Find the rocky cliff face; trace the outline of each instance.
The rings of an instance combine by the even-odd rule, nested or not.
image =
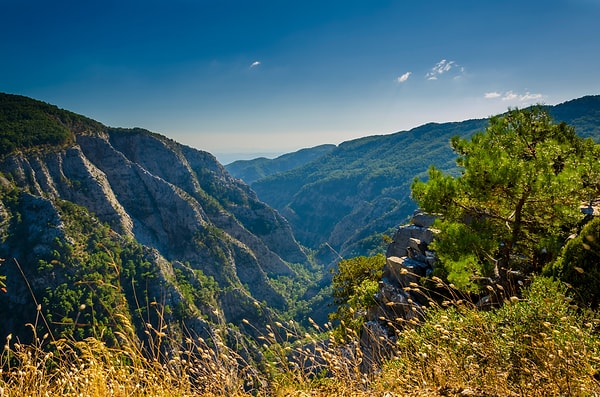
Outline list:
[[[414,320],[421,320],[423,316],[423,306],[427,301],[420,291],[419,287],[421,278],[432,274],[436,259],[434,253],[428,249],[434,238],[434,231],[432,227],[435,220],[434,216],[416,210],[413,215],[409,224],[400,226],[396,231],[386,253],[386,262],[375,299],[375,304],[368,310],[361,338],[361,345],[364,355],[363,369],[368,370],[372,366],[378,365],[387,353],[386,348],[391,348],[394,342],[395,332]]]
[[[267,309],[285,309],[289,302],[273,285],[273,280],[282,277],[295,278],[291,263],[306,265],[308,261],[304,251],[295,240],[288,224],[278,213],[260,201],[249,187],[230,176],[212,155],[179,144],[162,136],[139,129],[112,129],[96,124],[68,124],[62,111],[48,116],[68,127],[73,136],[72,143],[60,146],[27,148],[4,155],[0,162],[2,181],[1,223],[3,236],[0,253],[5,260],[4,271],[9,274],[8,293],[0,297],[4,308],[0,330],[4,334],[12,331],[15,324],[6,320],[10,313],[37,312],[32,300],[41,302],[66,279],[73,283],[76,271],[62,268],[58,263],[67,259],[63,249],[67,244],[69,258],[83,251],[89,254],[89,247],[81,247],[81,235],[74,232],[73,213],[66,217],[63,203],[73,204],[100,229],[106,225],[111,229],[107,238],[122,247],[139,244],[145,253],[140,256],[157,274],[148,285],[144,299],[163,299],[169,295],[171,306],[184,304],[188,316],[202,317],[221,322],[240,324],[242,319],[256,317],[256,307],[266,304]],[[190,295],[196,296],[206,278],[215,280],[213,303],[190,299]],[[18,273],[13,260],[18,262],[33,291],[28,292],[24,278]],[[123,274],[123,263],[117,263],[116,273]]]

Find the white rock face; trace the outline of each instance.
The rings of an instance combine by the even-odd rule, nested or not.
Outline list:
[[[28,200],[38,202],[40,210],[37,217],[29,217],[31,233],[48,233],[49,218],[55,226],[47,237],[52,239],[61,233],[59,212],[53,203],[57,200],[66,200],[86,208],[96,217],[121,235],[133,238],[167,260],[184,263],[213,277],[223,286],[246,286],[249,294],[239,294],[249,300],[266,301],[271,307],[286,308],[286,301],[271,285],[270,278],[295,274],[287,263],[307,263],[307,256],[294,238],[287,222],[275,211],[260,201],[248,186],[230,176],[212,155],[176,143],[164,137],[141,130],[106,130],[102,132],[75,132],[76,144],[65,148],[17,153],[4,158],[0,164],[0,171],[19,188],[30,193]],[[229,310],[233,317],[240,311]],[[163,279],[168,280],[172,275],[165,274]],[[45,250],[42,240],[39,250]],[[235,317],[224,320],[235,322]]]

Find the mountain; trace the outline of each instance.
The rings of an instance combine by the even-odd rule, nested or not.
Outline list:
[[[321,258],[327,261],[335,260],[337,256],[329,248],[330,246],[343,257],[362,255],[383,246],[383,238],[374,236],[388,231],[404,221],[413,212],[414,207],[409,197],[409,187],[415,176],[424,174],[430,164],[441,164],[445,169],[453,167],[453,155],[448,143],[451,136],[458,134],[469,134],[484,128],[486,120],[471,120],[460,123],[429,124],[404,132],[389,135],[371,136],[342,143],[336,149],[316,160],[298,168],[261,179],[250,184],[260,198],[278,210],[291,224],[297,239],[303,244],[313,249],[321,249]]]
[[[6,293],[0,293],[0,339],[11,333],[23,338],[32,333],[25,324],[34,324],[55,335],[76,333],[85,336],[103,326],[114,339],[115,331],[143,334],[144,324],[163,321],[170,327],[178,327],[194,334],[206,333],[208,324],[231,324],[251,334],[290,308],[293,293],[303,293],[311,266],[304,250],[297,242],[287,221],[277,212],[262,202],[247,185],[229,175],[211,154],[188,147],[146,130],[110,128],[90,119],[26,97],[0,93],[0,257],[5,259],[0,271],[6,278]],[[252,327],[246,326],[244,318],[251,322]]]
[[[311,162],[332,151],[336,146],[332,144],[325,144],[314,147],[302,149],[295,152],[282,155],[274,159],[269,159],[262,157],[250,160],[239,160],[224,166],[232,176],[244,180],[247,184],[251,184],[257,180],[274,174],[284,172]]]
[[[393,229],[408,219],[416,208],[410,198],[410,184],[415,177],[426,178],[426,171],[432,164],[441,169],[451,172],[457,172],[454,153],[449,146],[450,138],[455,135],[466,137],[485,128],[488,122],[486,118],[459,122],[426,124],[410,130],[387,135],[371,136],[342,143],[331,151],[311,162],[290,170],[248,182],[261,199],[278,210],[290,223],[299,242],[308,247],[319,251],[317,257],[324,262],[336,261],[340,256],[347,257],[369,254],[384,249],[384,235],[392,233]],[[555,119],[573,125],[580,136],[600,138],[600,96],[589,96],[547,108]]]
[[[55,106],[21,96],[0,94],[0,259],[0,276],[6,276],[6,292],[0,292],[0,339],[10,333],[22,340],[33,337],[30,323],[38,334],[87,336],[100,332],[104,339],[116,341],[121,334],[134,333],[144,338],[147,331],[167,329],[203,336],[215,326],[225,328],[235,342],[243,339],[237,332],[256,336],[278,318],[310,313],[313,318],[325,319],[328,310],[318,293],[329,284],[303,247],[314,250],[321,264],[384,250],[386,236],[411,216],[415,207],[410,198],[410,185],[414,177],[424,177],[430,164],[451,172],[458,172],[449,142],[453,135],[467,136],[486,127],[487,119],[427,124],[408,131],[353,140],[336,146],[325,145],[272,160],[236,164],[249,180],[264,174],[249,186],[231,175],[212,155],[180,144],[163,136],[141,129],[113,128]],[[600,138],[600,96],[582,98],[548,108],[555,118],[573,125],[581,136]]]

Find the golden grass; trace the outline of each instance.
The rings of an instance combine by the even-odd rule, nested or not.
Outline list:
[[[600,396],[600,339],[598,318],[573,307],[558,284],[543,279],[535,283],[524,297],[507,300],[502,308],[488,312],[478,311],[463,301],[446,302],[445,307],[431,306],[426,313],[426,318],[419,326],[407,327],[399,331],[389,357],[380,370],[367,374],[360,371],[362,353],[359,347],[359,335],[351,333],[342,340],[336,340],[333,330],[316,327],[313,332],[301,335],[295,323],[274,323],[260,339],[263,358],[260,363],[251,363],[225,344],[219,330],[215,331],[211,340],[185,338],[181,342],[149,327],[152,336],[163,339],[163,343],[154,343],[152,353],[138,340],[125,337],[119,346],[111,347],[93,337],[80,341],[65,339],[53,341],[49,337],[35,338],[35,343],[24,345],[9,337],[0,356],[0,396],[158,396],[238,396],[369,396],[388,397],[413,396]]]

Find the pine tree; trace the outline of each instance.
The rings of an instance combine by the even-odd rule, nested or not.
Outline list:
[[[430,168],[428,181],[414,180],[412,187],[412,196],[419,206],[428,212],[440,214],[441,218],[437,225],[440,231],[434,246],[449,281],[464,290],[476,291],[485,279],[504,285],[509,270],[531,273],[539,272],[544,265],[556,257],[567,236],[575,230],[583,217],[580,207],[583,202],[590,200],[598,194],[600,183],[600,149],[590,138],[586,140],[577,136],[573,128],[563,123],[555,123],[545,110],[539,106],[524,110],[514,109],[503,115],[492,117],[486,130],[475,134],[469,139],[454,137],[451,141],[452,148],[458,154],[457,165],[462,169],[459,176],[446,175],[434,167]]]

